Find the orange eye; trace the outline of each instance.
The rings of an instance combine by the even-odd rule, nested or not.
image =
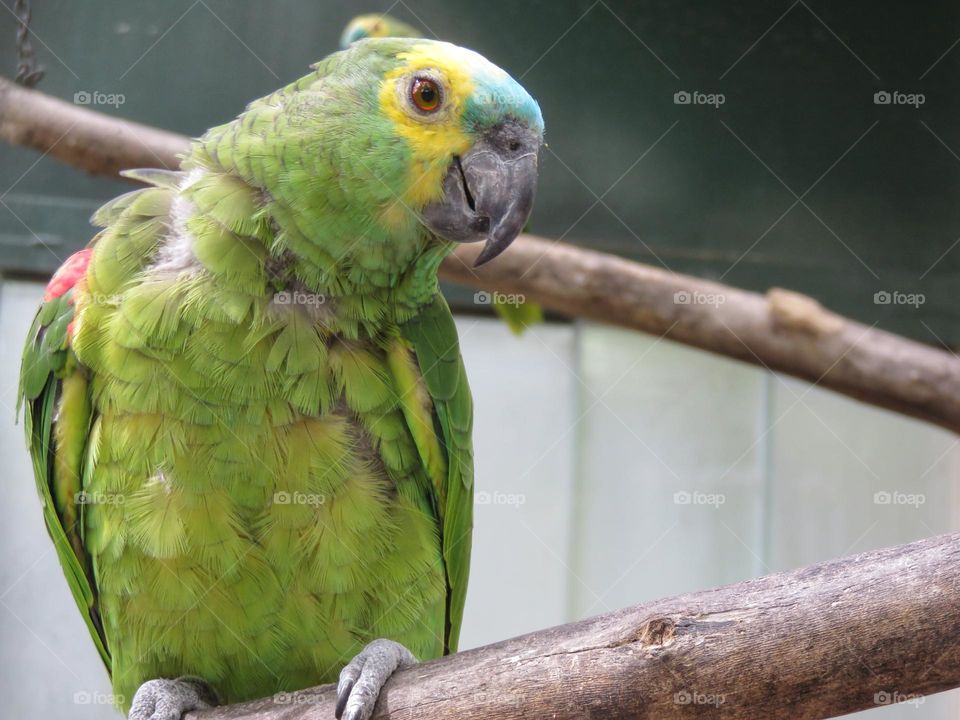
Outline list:
[[[416,108],[423,112],[430,113],[434,112],[439,109],[442,100],[440,87],[435,81],[429,78],[419,77],[413,80],[410,91],[411,99]]]

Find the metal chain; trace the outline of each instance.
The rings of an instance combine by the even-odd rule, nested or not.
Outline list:
[[[36,64],[34,57],[34,52],[31,44],[29,27],[31,19],[31,9],[29,0],[16,0],[14,10],[18,20],[17,29],[17,41],[16,46],[18,62],[16,78],[17,83],[27,87],[34,87],[43,77],[46,71],[43,67]]]

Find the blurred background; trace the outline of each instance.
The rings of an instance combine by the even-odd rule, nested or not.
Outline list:
[[[309,64],[334,50],[346,21],[360,12],[388,12],[437,37],[476,49],[515,75],[540,103],[548,127],[538,201],[531,224],[535,233],[749,289],[791,287],[860,322],[951,349],[960,343],[960,92],[960,11],[956,4],[809,0],[723,4],[686,0],[466,1],[198,0],[76,2],[33,0],[33,46],[47,72],[38,89],[103,112],[194,136],[235,116],[247,102],[306,73]],[[462,645],[470,647],[650,599],[727,583],[960,528],[959,440],[945,431],[765,371],[656,338],[552,317],[517,339],[466,289],[449,287],[476,404],[477,492],[475,550]],[[108,681],[69,594],[44,528],[20,428],[13,425],[20,348],[48,275],[92,235],[87,219],[95,208],[130,185],[80,173],[31,151],[0,145],[0,443],[7,510],[0,528],[0,693],[11,717],[111,718]],[[866,717],[947,719],[960,716],[960,694],[953,691],[914,704],[875,709]],[[0,0],[0,73],[11,78],[16,68],[14,0]]]

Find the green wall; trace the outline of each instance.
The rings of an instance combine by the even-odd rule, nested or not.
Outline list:
[[[263,2],[168,0],[162,2],[33,0],[37,53],[48,73],[40,89],[66,99],[81,91],[124,94],[124,105],[98,109],[193,135],[230,118],[250,100],[302,74],[308,65],[334,48],[342,25],[356,12],[387,9],[436,35],[475,48],[513,72],[541,102],[548,128],[539,202],[532,222],[536,232],[760,291],[776,284],[809,293],[840,312],[930,342],[960,343],[960,325],[952,291],[960,276],[960,204],[960,101],[957,90],[960,67],[960,11],[954,3],[846,2],[590,2],[442,2],[438,0],[356,3],[310,0]],[[32,152],[0,146],[0,191],[7,208],[0,206],[0,266],[11,272],[46,272],[91,235],[85,220],[97,204],[126,186],[86,176]],[[882,90],[924,94],[921,107],[874,104],[874,93]],[[0,37],[7,39],[0,72],[13,74],[14,19],[0,11]],[[676,91],[724,94],[721,107],[674,104]],[[875,304],[875,292],[923,293],[921,306]]]

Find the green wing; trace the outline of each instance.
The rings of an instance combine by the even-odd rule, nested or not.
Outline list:
[[[402,336],[411,344],[420,371],[433,405],[433,424],[445,455],[445,477],[435,478],[442,525],[442,540],[448,587],[447,604],[446,653],[455,652],[458,644],[469,571],[473,515],[473,456],[471,439],[473,415],[472,400],[459,348],[458,336],[452,315],[443,297],[438,292],[433,302],[401,327]],[[417,429],[411,426],[411,431],[416,435]]]
[[[112,668],[98,609],[98,600],[89,557],[83,548],[83,475],[92,415],[86,372],[77,363],[69,344],[69,327],[74,317],[73,288],[59,297],[47,300],[41,305],[28,335],[21,368],[19,403],[23,406],[26,440],[32,459],[45,522],[72,593],[108,671]]]

